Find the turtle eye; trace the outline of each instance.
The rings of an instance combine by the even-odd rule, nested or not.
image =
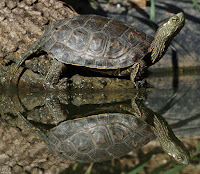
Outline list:
[[[179,161],[183,161],[183,157],[182,156],[178,156],[177,159]]]
[[[175,22],[179,22],[179,18],[175,17],[177,18],[172,18],[172,21]]]

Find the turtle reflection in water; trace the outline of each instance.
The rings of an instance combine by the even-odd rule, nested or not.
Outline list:
[[[62,66],[65,64],[87,67],[102,74],[106,74],[116,76],[125,76],[129,75],[132,82],[137,86],[143,81],[146,68],[154,64],[162,58],[167,50],[172,40],[180,31],[184,25],[185,20],[184,15],[181,11],[167,20],[159,27],[154,38],[145,34],[144,32],[117,20],[101,16],[93,15],[84,15],[76,16],[70,19],[64,19],[48,27],[48,28],[38,41],[34,45],[34,46],[27,51],[17,64],[13,74],[15,74],[20,66],[30,55],[39,50],[43,50],[52,55],[53,55],[54,61],[45,79],[44,85],[45,84],[51,87],[59,83],[59,79],[62,72]]]
[[[178,162],[184,164],[189,164],[189,153],[182,142],[176,137],[164,119],[160,116],[147,108],[141,108],[141,104],[139,110],[136,108],[131,109],[132,114],[112,113],[99,114],[73,120],[66,121],[61,123],[55,127],[45,132],[38,130],[36,132],[45,142],[48,145],[49,149],[57,153],[66,159],[72,161],[85,163],[98,162],[104,161],[123,156],[129,152],[137,149],[148,143],[151,139],[155,138],[156,135],[164,151],[170,155]],[[18,114],[26,123],[30,127],[35,130],[36,129],[19,111]]]

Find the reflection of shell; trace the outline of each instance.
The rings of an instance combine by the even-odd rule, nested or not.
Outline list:
[[[137,149],[146,144],[154,137],[154,135],[149,126],[142,120],[132,115],[115,113],[109,113],[103,114],[95,115],[79,119],[67,121],[62,123],[45,134],[48,140],[49,148],[62,156],[68,160],[82,162],[98,162],[108,160],[122,156],[133,150]]]
[[[44,34],[41,39],[41,45],[44,50],[52,53],[55,58],[60,61],[67,64],[72,64],[90,67],[92,68],[109,69],[116,69],[133,65],[136,61],[140,59],[149,52],[149,47],[152,41],[153,41],[153,37],[148,36],[144,33],[120,21],[100,16],[92,15],[83,15],[81,16],[76,16],[70,19],[66,19],[59,21],[53,25],[49,26]]]

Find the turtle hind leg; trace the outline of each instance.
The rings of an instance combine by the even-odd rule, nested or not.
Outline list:
[[[43,81],[42,82],[45,89],[47,88],[56,89],[54,88],[61,89],[67,89],[68,87],[68,79],[66,78],[59,79],[61,78],[61,76],[64,64],[61,62],[55,59],[53,59],[52,64],[50,68]]]
[[[41,49],[40,43],[42,42],[39,40],[34,44],[34,46],[29,49],[22,57],[17,64],[14,70],[10,79],[11,81],[14,75],[15,75],[19,68],[25,61],[30,55],[36,52],[40,49]]]

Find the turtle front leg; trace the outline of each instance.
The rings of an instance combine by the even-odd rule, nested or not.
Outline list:
[[[122,70],[118,70],[115,75],[121,76],[125,76],[130,75],[130,79],[134,85],[136,89],[137,89],[142,86],[143,86],[144,81],[143,83],[143,81],[138,81],[138,78],[141,74],[141,65],[138,61],[138,63],[135,63],[134,65],[127,69],[120,71]]]
[[[68,80],[65,78],[60,79],[61,77],[62,71],[64,64],[59,61],[58,61],[55,59],[53,59],[52,64],[44,80],[43,81],[43,86],[46,88],[51,88],[56,89],[54,88],[63,89],[67,89],[68,87]]]
[[[138,85],[136,81],[136,76],[139,70],[139,63],[134,64],[131,68],[130,66],[130,79],[134,84],[137,89],[138,87]]]
[[[140,63],[141,62],[135,63],[132,67],[131,66],[129,70],[130,72],[130,78],[131,80],[134,84],[137,90],[139,87],[144,87],[146,83],[146,80],[145,79],[141,79],[143,78],[142,76],[144,75],[144,71],[145,67],[143,64],[143,62]]]

